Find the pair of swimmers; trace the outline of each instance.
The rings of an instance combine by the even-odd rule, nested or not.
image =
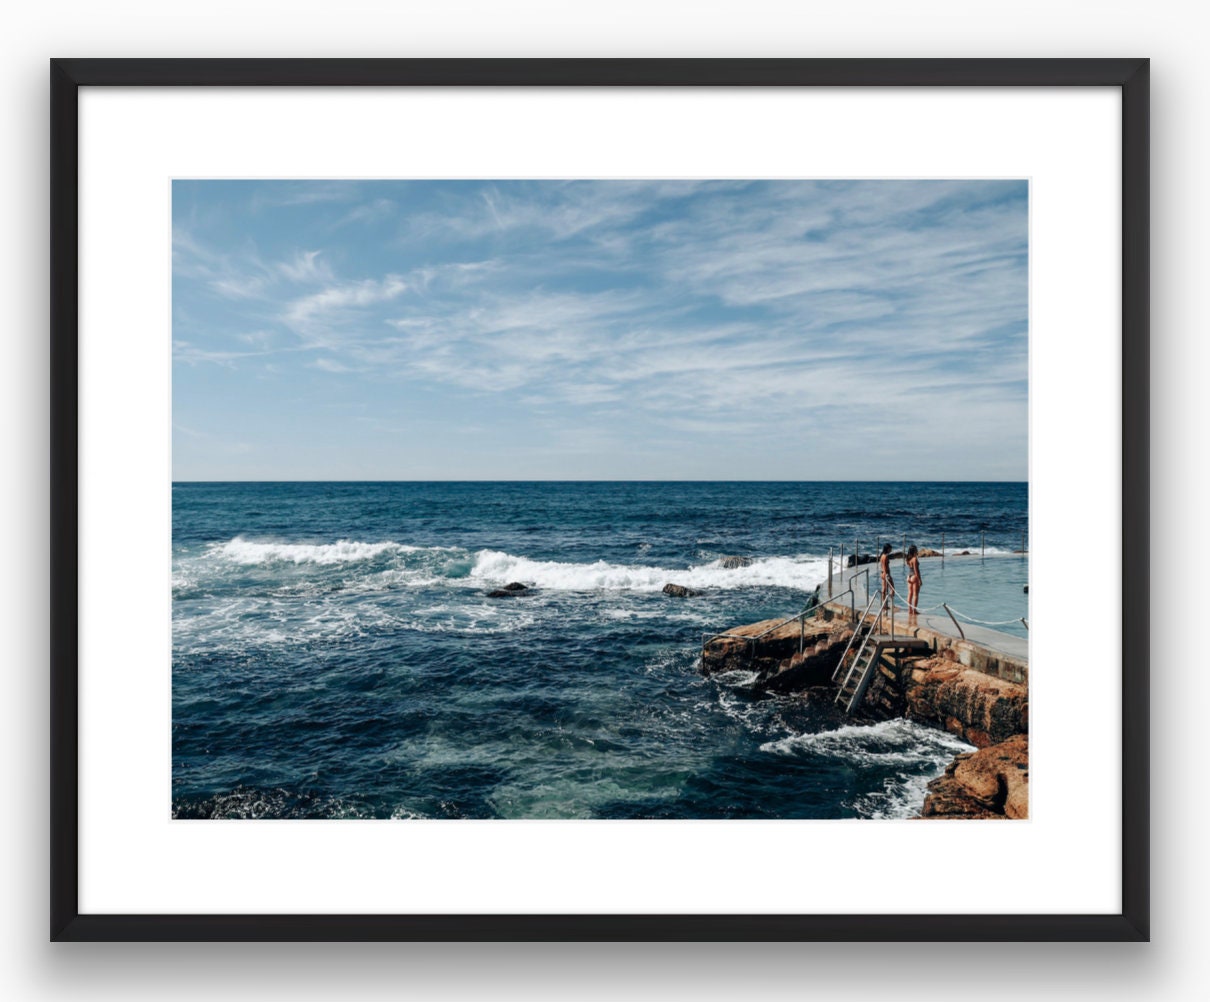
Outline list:
[[[908,613],[915,614],[918,610],[919,593],[922,581],[919,566],[918,548],[913,544],[907,549],[906,558],[908,573]],[[888,594],[893,594],[895,590],[890,568],[891,545],[887,543],[883,547],[879,560],[881,596],[884,600]]]

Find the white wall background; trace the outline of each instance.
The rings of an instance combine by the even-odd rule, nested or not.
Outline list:
[[[7,766],[0,834],[0,968],[9,996],[22,999],[297,998],[731,998],[738,995],[926,999],[948,996],[1183,1000],[1202,996],[1207,882],[1203,720],[1210,675],[1182,641],[1181,597],[1194,582],[1186,555],[1198,544],[1208,479],[1200,434],[1207,426],[1207,310],[1202,290],[1210,266],[1206,185],[1210,83],[1202,66],[1205,31],[1194,3],[1052,0],[973,5],[967,0],[864,0],[860,4],[619,0],[574,6],[565,0],[430,0],[426,2],[205,0],[204,4],[114,0],[105,4],[46,0],[36,5],[8,5],[0,40],[0,301],[4,306],[4,363],[0,368],[0,512],[6,558],[0,580],[0,625],[8,690],[0,704],[0,760]],[[1153,564],[1153,942],[1150,946],[712,945],[347,945],[49,945],[47,941],[47,380],[47,60],[53,56],[322,56],[1148,56],[1152,57],[1153,185]],[[940,859],[917,876],[966,886],[975,874],[951,874]]]

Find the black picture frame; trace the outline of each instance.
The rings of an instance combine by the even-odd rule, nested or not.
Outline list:
[[[1149,937],[1149,626],[1146,614],[1122,618],[1121,914],[617,915],[323,915],[125,915],[81,914],[78,905],[78,458],[78,104],[80,87],[366,86],[609,87],[1108,87],[1121,89],[1122,554],[1125,566],[1146,567],[1149,533],[1149,60],[1133,59],[55,59],[50,64],[50,356],[51,380],[50,939],[58,941],[386,941],[1147,941]],[[1122,608],[1148,609],[1149,575],[1138,573],[1122,578]]]

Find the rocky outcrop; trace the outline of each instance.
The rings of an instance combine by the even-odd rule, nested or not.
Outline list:
[[[512,582],[499,589],[492,590],[487,593],[487,597],[498,598],[505,598],[533,591],[526,585],[519,582]]]
[[[828,681],[850,634],[848,624],[809,617],[801,623],[796,619],[788,621],[770,620],[739,627],[709,641],[703,646],[701,672],[707,675],[734,670],[755,670],[763,678],[784,675],[773,688],[787,691]],[[823,678],[818,678],[830,657],[832,666]],[[822,659],[803,663],[822,655]]]
[[[903,670],[900,680],[908,717],[940,727],[981,749],[999,743],[1012,736],[1028,733],[1028,691],[1025,685],[998,678],[964,666],[943,656],[918,661]]]
[[[699,591],[684,586],[672,583],[667,583],[662,590],[664,594],[679,597],[693,597],[703,594]]]
[[[739,556],[729,556],[721,559],[720,566],[725,569],[733,569],[747,567],[752,564],[751,558]]]
[[[1019,819],[1028,818],[1028,736],[1019,734],[975,752],[957,756],[942,775],[930,783],[921,814],[922,818]]]
[[[803,649],[778,663],[775,669],[767,671],[757,682],[755,687],[759,690],[785,693],[799,691],[807,687],[829,684],[852,633],[851,629],[840,627],[824,634],[812,633],[813,643],[804,642]]]
[[[921,817],[960,818],[1019,818],[1028,816],[1028,705],[1027,664],[967,642],[919,628],[909,631],[932,646],[924,657],[908,652],[884,653],[856,716],[867,721],[906,717],[955,734],[980,751],[958,756],[932,785]],[[765,692],[820,694],[831,700],[831,678],[853,631],[846,611],[825,605],[801,621],[770,620],[733,629],[703,646],[701,671],[706,675],[738,669],[757,672],[753,688]]]

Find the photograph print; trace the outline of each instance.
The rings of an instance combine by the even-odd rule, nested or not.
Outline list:
[[[177,820],[672,819],[1019,819],[1028,818],[1029,509],[1028,454],[1029,184],[1024,179],[177,180],[172,183],[172,818]]]

